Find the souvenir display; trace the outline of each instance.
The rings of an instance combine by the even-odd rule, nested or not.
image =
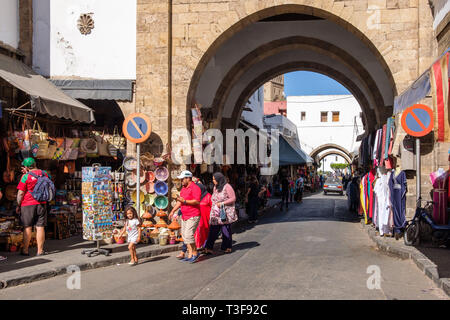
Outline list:
[[[110,167],[82,167],[82,180],[83,216],[83,238],[86,240],[97,240],[110,239],[112,236],[113,227],[112,198],[111,186],[112,180]]]

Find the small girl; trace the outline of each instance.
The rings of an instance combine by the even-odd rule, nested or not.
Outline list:
[[[134,266],[138,264],[138,260],[136,252],[136,244],[140,242],[141,238],[141,223],[138,217],[137,211],[133,207],[129,207],[124,211],[127,219],[125,225],[119,236],[120,238],[126,230],[128,234],[128,243],[129,243],[128,247],[130,252],[131,258],[129,265]]]

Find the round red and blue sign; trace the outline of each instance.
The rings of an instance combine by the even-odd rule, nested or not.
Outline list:
[[[148,139],[151,133],[151,123],[149,118],[145,115],[141,113],[133,113],[126,118],[123,124],[123,133],[126,138],[130,141],[136,143],[142,143]]]
[[[432,109],[425,105],[421,104],[415,104],[404,111],[402,115],[401,122],[402,127],[406,133],[414,137],[422,137],[428,134],[433,130],[434,122],[434,118]]]

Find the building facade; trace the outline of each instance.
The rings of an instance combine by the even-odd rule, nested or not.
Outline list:
[[[333,145],[338,145],[347,151],[343,153],[348,155],[359,147],[359,143],[356,141],[358,136],[364,132],[364,129],[361,117],[361,109],[355,98],[351,95],[320,95],[316,96],[291,96],[287,97],[287,118],[295,124],[297,128],[302,148],[309,154],[318,155],[320,160],[321,155],[333,150],[339,152],[343,150],[336,149]],[[325,171],[330,171],[330,165],[332,162],[345,163],[345,159],[337,153],[324,158],[326,166]],[[321,152],[316,154],[315,150],[328,145],[328,148],[323,147]]]
[[[268,82],[264,84],[264,100],[265,102],[269,102],[280,101],[285,100],[284,85],[284,75],[279,75]]]

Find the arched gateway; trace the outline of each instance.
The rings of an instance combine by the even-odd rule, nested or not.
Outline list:
[[[311,151],[310,155],[314,160],[318,155],[319,157],[319,161],[326,157],[326,156],[335,154],[340,156],[344,158],[348,163],[351,163],[352,156],[350,152],[346,149],[343,147],[336,144],[330,144],[325,144],[318,147]],[[325,153],[326,154],[320,154],[325,151],[327,150],[331,150],[330,151]]]
[[[267,80],[283,73],[295,70],[308,70],[322,73],[340,82],[355,96],[361,106],[365,129],[370,131],[380,126],[391,113],[395,94],[404,90],[432,62],[436,47],[433,36],[431,11],[426,0],[408,1],[391,8],[386,7],[386,2],[361,0],[351,1],[321,0],[298,0],[294,1],[272,0],[235,0],[206,3],[194,0],[174,4],[170,9],[165,1],[143,1],[138,1],[137,68],[136,106],[138,111],[147,113],[152,119],[154,132],[166,142],[171,131],[180,128],[190,128],[190,109],[197,101],[213,118],[215,127],[224,129],[237,127],[244,103],[253,92]],[[169,11],[172,18],[172,41],[167,41]],[[168,52],[172,55],[168,63]],[[171,104],[171,120],[169,109]]]

